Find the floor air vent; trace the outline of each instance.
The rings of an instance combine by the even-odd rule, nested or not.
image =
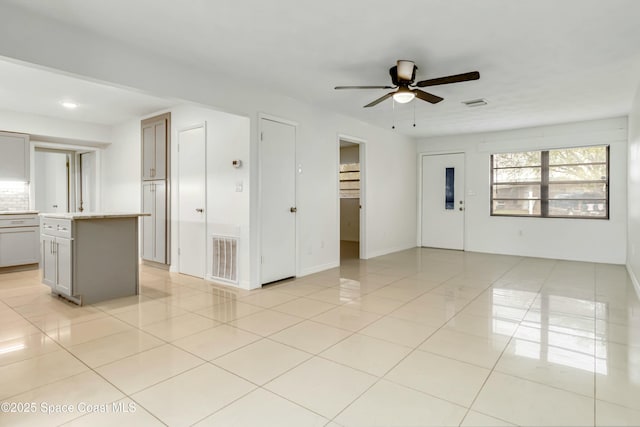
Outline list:
[[[218,236],[214,235],[212,238],[212,279],[235,284],[238,283],[238,237]]]

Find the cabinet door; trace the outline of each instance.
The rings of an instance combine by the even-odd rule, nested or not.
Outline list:
[[[47,235],[42,235],[40,240],[41,244],[41,267],[43,275],[43,282],[53,288],[55,287],[56,279],[56,259],[54,250],[55,238]]]
[[[23,228],[14,228],[0,229],[0,267],[22,265],[36,263],[38,262],[38,229],[34,227],[25,227]]]
[[[71,296],[72,294],[72,247],[70,239],[60,238],[56,238],[55,242],[56,268],[56,291]]]
[[[142,180],[157,180],[166,178],[166,161],[167,155],[166,150],[167,134],[167,126],[165,119],[147,125],[142,128]]]
[[[155,199],[154,198],[155,207],[154,218],[155,216],[154,227],[154,234],[155,238],[154,245],[154,262],[166,263],[166,186],[165,182],[159,182],[154,184],[155,185],[154,189]]]
[[[141,246],[142,250],[141,257],[146,260],[154,260],[155,234],[155,198],[154,187],[155,183],[151,182],[144,182],[142,186],[142,195],[143,199],[142,208],[143,213],[148,213],[152,216],[142,216],[142,241]]]
[[[142,180],[149,180],[154,179],[153,175],[153,171],[155,163],[155,126],[151,124],[142,128]]]
[[[30,182],[29,163],[29,135],[0,132],[0,181],[15,181]]]
[[[167,130],[166,127],[166,121],[162,120],[154,125],[155,139],[155,148],[154,179],[166,179],[166,157],[167,159],[166,150],[167,150],[166,143],[167,140],[166,135]]]

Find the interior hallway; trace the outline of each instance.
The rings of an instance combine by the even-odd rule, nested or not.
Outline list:
[[[2,413],[0,425],[168,425],[352,426],[361,425],[640,425],[640,303],[623,266],[563,261],[417,248],[373,259],[345,261],[342,267],[250,292],[237,290],[153,268],[141,267],[141,295],[80,308],[51,297],[37,270],[0,275],[0,401],[77,405],[75,413]],[[85,413],[77,406],[81,401],[88,404],[135,403],[136,412]]]

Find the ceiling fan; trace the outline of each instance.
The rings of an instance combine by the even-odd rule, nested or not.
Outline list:
[[[350,89],[397,89],[396,91],[390,92],[366,105],[364,107],[372,107],[391,97],[398,103],[407,103],[416,98],[435,104],[443,100],[443,98],[418,89],[419,87],[423,87],[454,83],[480,79],[480,75],[478,71],[425,80],[414,83],[417,67],[414,62],[406,60],[398,60],[396,66],[391,67],[389,71],[393,86],[336,86],[335,90]]]

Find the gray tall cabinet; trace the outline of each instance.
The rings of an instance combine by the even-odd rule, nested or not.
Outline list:
[[[170,264],[169,233],[169,178],[170,128],[170,112],[141,121],[141,150],[142,212],[151,215],[142,217],[141,232],[141,256],[144,261],[166,265]]]

